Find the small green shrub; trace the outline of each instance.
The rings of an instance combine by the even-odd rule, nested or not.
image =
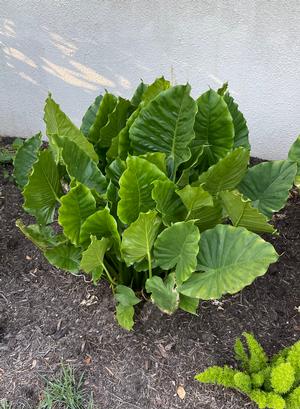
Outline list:
[[[203,383],[215,384],[235,389],[245,394],[262,409],[266,408],[273,409],[300,409],[300,341],[288,348],[283,349],[281,352],[271,359],[268,358],[261,345],[257,342],[252,334],[244,333],[247,348],[246,349],[241,339],[237,339],[235,346],[236,359],[238,360],[243,371],[231,368],[227,366],[222,367],[214,366],[197,375],[195,379]]]
[[[57,267],[77,274],[80,270],[90,275],[96,285],[102,278],[109,282],[115,295],[117,320],[124,328],[131,329],[133,325],[134,306],[141,301],[141,294],[149,298],[164,312],[170,314],[179,308],[195,314],[200,300],[217,299],[228,293],[233,295],[265,273],[270,263],[274,263],[278,257],[272,246],[255,233],[274,233],[274,227],[268,223],[273,213],[284,206],[298,171],[298,141],[290,152],[290,160],[270,161],[248,169],[250,150],[247,124],[237,105],[228,92],[226,85],[216,92],[212,88],[195,100],[190,95],[190,85],[171,86],[164,78],[159,78],[152,85],[140,84],[131,100],[115,96],[107,92],[95,100],[84,116],[80,130],[76,127],[49,95],[46,101],[44,116],[49,144],[47,149],[41,150],[41,133],[28,139],[18,151],[14,161],[16,181],[24,196],[24,209],[36,218],[37,224],[26,226],[19,220],[17,224],[24,234],[38,246],[50,263]],[[255,371],[256,362],[249,362]]]

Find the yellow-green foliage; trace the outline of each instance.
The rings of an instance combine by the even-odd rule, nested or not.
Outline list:
[[[242,371],[225,366],[221,367],[214,366],[197,375],[195,379],[201,382],[217,384],[223,386],[233,388],[246,394],[261,409],[300,409],[300,341],[288,348],[285,348],[269,360],[261,345],[257,342],[252,334],[243,333],[246,343],[246,348],[241,339],[237,339],[234,348],[236,358],[240,363]]]
[[[274,367],[271,372],[271,384],[273,389],[276,393],[283,394],[287,393],[292,387],[294,383],[295,379],[295,372],[291,364],[289,363],[280,363],[280,364]]]
[[[286,401],[286,408],[289,409],[299,409],[300,407],[300,386],[298,386],[287,396]]]
[[[212,366],[205,371],[197,375],[196,375],[195,379],[203,383],[207,383],[220,385],[221,386],[234,388],[235,387],[234,376],[238,371],[231,368],[227,366],[221,367],[216,366]]]

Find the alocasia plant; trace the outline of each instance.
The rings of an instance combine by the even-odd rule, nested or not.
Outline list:
[[[49,94],[46,103],[44,116],[49,143],[47,148],[41,148],[41,134],[28,139],[17,153],[15,160],[15,179],[24,195],[24,209],[36,218],[37,224],[26,226],[19,220],[17,224],[24,234],[35,243],[54,266],[75,273],[82,271],[90,276],[96,285],[101,278],[108,281],[116,297],[118,322],[129,330],[133,327],[134,305],[141,301],[141,295],[148,297],[163,311],[170,314],[179,308],[195,314],[199,301],[218,298],[227,293],[234,294],[266,272],[270,263],[274,263],[278,256],[272,245],[264,241],[257,233],[274,233],[274,227],[268,223],[273,213],[284,206],[291,188],[299,173],[299,141],[291,149],[288,160],[266,162],[248,169],[250,149],[247,124],[237,105],[228,92],[226,85],[216,92],[211,89],[195,100],[190,96],[190,84],[173,86],[162,77],[150,85],[141,82],[130,101],[107,93],[97,97],[84,116],[80,129],[76,127]]]

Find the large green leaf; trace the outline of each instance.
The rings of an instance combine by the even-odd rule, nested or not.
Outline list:
[[[110,245],[110,240],[107,238],[102,238],[101,240],[97,240],[96,236],[91,236],[91,242],[88,248],[82,253],[82,257],[80,265],[80,268],[85,272],[92,275],[92,279],[95,285],[99,281],[103,273],[106,269],[104,262],[104,256]]]
[[[197,315],[197,311],[199,304],[199,299],[197,298],[192,298],[187,296],[183,294],[180,294],[179,307],[181,309],[192,314]]]
[[[220,193],[220,197],[222,201],[224,207],[231,221],[234,226],[239,226],[244,227],[251,231],[259,233],[263,233],[265,232],[270,233],[274,233],[274,228],[267,222],[268,220],[266,216],[258,211],[256,208],[252,207],[250,199],[245,199],[242,195],[235,191],[232,192],[226,191]]]
[[[118,143],[118,153],[119,157],[123,160],[126,160],[127,156],[129,152],[132,153],[132,148],[131,150],[130,145],[129,132],[131,127],[140,113],[141,109],[141,104],[130,116],[127,120],[126,123],[125,127],[121,130],[117,137]]]
[[[213,206],[207,206],[199,208],[195,214],[195,224],[201,232],[212,228],[218,224],[222,222],[222,207],[219,200],[215,197],[213,201]]]
[[[176,271],[176,280],[177,284],[180,284],[188,279],[195,270],[197,263],[197,255],[199,251],[199,244],[200,234],[198,228],[195,226],[193,221],[188,221],[186,222],[178,222],[162,231],[157,238],[154,245],[154,257],[157,264],[165,270],[173,269],[176,265],[175,273]]]
[[[44,251],[50,249],[54,247],[62,244],[67,239],[61,234],[55,235],[54,231],[50,226],[46,226],[35,224],[30,225],[26,226],[19,218],[16,222],[16,225],[25,236],[37,246],[40,250]]]
[[[189,159],[191,155],[190,150],[188,146],[194,137],[193,126],[197,109],[195,101],[190,96],[190,85],[184,86],[176,86],[162,92],[145,107],[141,111],[129,131],[129,135],[131,140],[134,151],[139,154],[158,151],[166,153],[168,171],[171,177],[175,178],[176,171],[179,165]]]
[[[131,106],[130,101],[126,100],[121,97],[118,97],[117,103],[114,109],[108,116],[108,120],[105,126],[101,128],[100,132],[100,136],[98,140],[97,145],[101,148],[109,148],[111,144],[113,138],[117,137],[120,131],[125,127],[129,109]]]
[[[142,102],[145,106],[146,105],[158,95],[163,91],[164,91],[170,88],[170,82],[163,77],[161,77],[156,79],[153,83],[149,85],[143,94],[142,98]]]
[[[119,180],[121,176],[126,169],[126,163],[119,158],[116,158],[106,169],[106,174],[114,184],[115,185],[119,187]]]
[[[99,106],[103,97],[104,96],[100,95],[95,98],[95,99],[93,103],[91,104],[83,117],[82,122],[80,129],[83,134],[87,137],[89,136],[89,132],[91,127],[94,123],[96,119],[97,111],[98,113]]]
[[[56,267],[68,271],[72,273],[76,273],[79,271],[81,255],[81,249],[72,245],[71,243],[66,243],[68,244],[63,244],[55,247],[44,252],[45,256],[50,263]]]
[[[139,156],[141,157],[156,165],[163,173],[167,174],[166,163],[166,157],[165,153],[159,152],[149,152],[149,153],[142,155]]]
[[[223,190],[231,190],[235,188],[241,181],[246,173],[249,160],[249,154],[250,154],[248,150],[240,147],[229,153],[223,158],[219,160],[216,164],[211,166],[207,171],[201,174],[199,178],[193,185],[198,185],[203,184],[204,189],[208,191],[213,194],[215,194]]]
[[[142,158],[133,156],[127,158],[127,168],[122,175],[119,182],[120,186],[119,195],[121,199],[118,204],[118,216],[123,223],[128,224],[132,222],[138,218],[140,212],[146,212],[155,207],[155,203],[151,196],[151,194],[153,187],[152,182],[158,179],[166,179],[166,176],[153,164]]]
[[[265,162],[250,168],[242,181],[238,187],[239,191],[251,200],[254,207],[258,208],[259,211],[263,213],[269,218],[271,218],[273,213],[280,210],[285,205],[297,171],[297,164],[292,162],[283,160]]]
[[[81,229],[83,223],[89,216],[95,212],[96,208],[96,202],[94,197],[90,190],[85,186],[79,183],[76,187],[71,188],[70,191],[61,198],[61,205],[58,212],[58,222],[63,228],[64,233],[67,238],[75,245],[79,245],[80,240],[79,240]]]
[[[115,250],[119,253],[120,243],[120,237],[118,232],[117,223],[113,216],[110,213],[108,207],[103,209],[99,210],[91,215],[83,222],[80,233],[80,243],[85,244],[89,241],[91,235],[93,235],[100,239],[103,237],[110,238],[113,240]]]
[[[201,156],[199,161],[201,170],[205,170],[222,158],[233,148],[234,136],[234,128],[232,118],[226,103],[222,96],[218,95],[214,90],[211,89],[199,97],[197,101],[198,111],[195,120],[194,131],[195,129],[195,138],[191,145],[203,145],[203,153]]]
[[[187,211],[180,198],[175,192],[177,188],[174,182],[168,179],[164,180],[158,180],[153,183],[152,197],[156,203],[156,209],[161,213],[163,222],[165,225],[169,225],[174,222],[181,221],[185,219],[187,214]]]
[[[257,235],[241,227],[235,227],[227,225],[218,225],[213,229],[206,231],[201,235],[197,269],[204,272],[195,273],[178,289],[181,293],[190,297],[199,298],[205,300],[214,299],[218,299],[223,295],[227,293],[234,294],[253,282],[255,278],[264,275],[270,264],[276,262],[278,256],[275,250],[271,244],[266,242]]]
[[[154,209],[145,213],[140,213],[138,219],[135,221],[123,232],[121,249],[125,261],[128,266],[141,261],[147,258],[150,272],[151,270],[151,256],[152,248],[160,227],[161,221]]]
[[[15,156],[14,161],[14,171],[13,175],[20,189],[23,189],[26,184],[27,184],[29,175],[31,171],[32,167],[34,163],[37,159],[38,154],[41,144],[41,138],[42,136],[40,132],[25,141],[18,149]]]
[[[142,81],[141,82],[136,89],[131,100],[131,104],[135,107],[138,107],[142,100],[143,95],[147,89],[148,87],[149,86]]]
[[[46,125],[46,129],[47,135],[49,139],[50,145],[55,145],[56,141],[53,138],[54,135],[63,136],[76,143],[85,153],[88,157],[94,161],[98,161],[98,156],[94,150],[93,146],[86,138],[82,133],[72,122],[67,116],[66,114],[62,112],[59,106],[52,98],[50,94],[46,100],[44,111],[44,118]],[[57,147],[54,146],[54,152],[57,154]]]
[[[37,162],[33,166],[33,170],[30,176],[27,184],[24,189],[23,194],[25,200],[24,207],[29,213],[35,216],[40,224],[47,224],[53,221],[54,214],[57,203],[61,194],[61,186],[57,166],[53,158],[51,151],[45,150],[39,153]]]
[[[87,155],[85,151],[81,149],[78,145],[69,139],[65,137],[54,136],[55,141],[57,145],[62,149],[62,157],[67,169],[68,174],[75,179],[81,183],[87,185],[90,189],[94,189],[101,194],[105,193],[107,187],[107,183],[106,179],[101,172],[94,161]]]
[[[200,186],[196,187],[193,187],[187,184],[183,189],[175,191],[180,197],[186,208],[188,212],[187,213],[186,219],[194,219],[198,218],[198,214],[199,210],[205,207],[214,205],[212,196]]]
[[[133,318],[134,314],[134,310],[133,306],[140,302],[140,301],[135,295],[132,289],[123,285],[117,285],[115,296],[118,303],[116,307],[116,317],[118,322],[120,326],[127,330],[131,330],[134,324]]]
[[[299,189],[300,185],[300,136],[298,136],[298,137],[291,147],[288,154],[288,159],[291,161],[295,162],[297,165],[297,171],[294,183]]]
[[[97,143],[99,141],[101,129],[106,125],[108,121],[109,115],[114,109],[117,103],[117,97],[107,92],[106,92],[103,97],[100,103],[93,123],[89,131],[89,138],[93,143]]]
[[[179,295],[176,289],[176,285],[175,274],[171,272],[167,277],[164,282],[160,276],[154,276],[146,280],[146,291],[151,294],[151,298],[154,304],[158,306],[161,311],[168,314],[172,314],[178,308],[179,300]]]
[[[246,121],[243,115],[239,110],[238,104],[235,102],[233,97],[227,92],[224,96],[224,100],[227,105],[233,121],[234,129],[234,147],[238,147],[241,146],[247,149],[250,149],[250,146],[248,138],[249,132]]]

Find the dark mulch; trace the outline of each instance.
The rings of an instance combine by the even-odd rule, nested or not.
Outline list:
[[[35,408],[43,387],[43,376],[51,376],[57,372],[61,361],[67,361],[79,371],[85,370],[87,387],[93,390],[97,409],[176,409],[226,409],[255,408],[241,395],[216,387],[204,386],[193,380],[194,374],[213,364],[234,364],[232,350],[234,339],[244,331],[253,331],[270,354],[300,339],[300,312],[295,308],[300,306],[300,198],[294,191],[285,209],[274,217],[275,223],[280,233],[279,237],[266,237],[282,256],[264,277],[257,279],[254,284],[235,296],[226,297],[219,302],[202,302],[198,318],[180,311],[170,317],[162,314],[149,303],[142,305],[137,312],[135,330],[129,333],[119,328],[114,319],[114,305],[110,290],[104,282],[96,288],[84,277],[75,277],[51,267],[36,248],[20,234],[14,223],[17,218],[29,219],[22,211],[20,194],[14,185],[2,177],[3,165],[0,170],[0,398],[7,398],[18,408]],[[183,385],[186,391],[186,398],[182,402],[176,394],[178,385]]]

